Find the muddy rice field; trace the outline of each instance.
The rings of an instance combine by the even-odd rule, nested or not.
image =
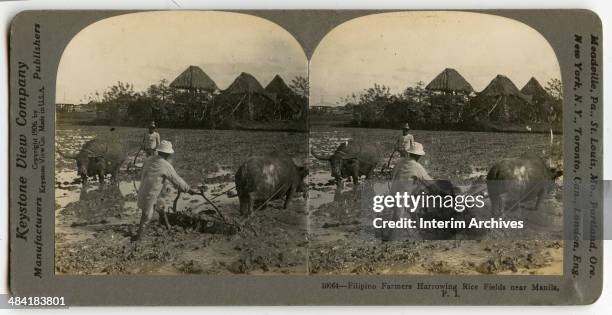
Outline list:
[[[76,162],[56,156],[56,184],[55,270],[59,274],[506,274],[562,274],[563,241],[550,240],[493,240],[406,241],[386,242],[362,236],[363,213],[357,210],[360,191],[349,182],[338,192],[326,162],[307,157],[310,145],[322,153],[330,153],[343,141],[354,139],[376,143],[386,164],[399,131],[376,129],[337,128],[317,128],[307,133],[160,129],[161,138],[172,142],[176,152],[172,160],[177,171],[191,186],[203,185],[207,187],[206,195],[222,213],[223,220],[201,196],[181,194],[176,205],[176,213],[169,209],[170,230],[162,227],[156,213],[143,240],[138,243],[130,241],[139,226],[140,211],[135,204],[144,154],[136,154],[145,129],[119,127],[111,134],[109,127],[57,125],[56,144],[65,151],[76,151],[86,141],[95,137],[117,137],[124,142],[129,156],[121,171],[118,184],[100,184],[92,180],[83,186],[76,174]],[[450,179],[454,183],[479,185],[491,164],[503,157],[516,157],[525,152],[537,152],[544,156],[550,155],[550,136],[542,134],[525,134],[431,131],[414,131],[415,140],[423,143],[427,154],[422,163],[434,178]],[[310,167],[308,199],[299,194],[285,211],[280,200],[274,201],[248,219],[239,218],[239,204],[234,188],[234,173],[248,156],[261,154],[276,149],[282,149]],[[539,212],[528,215],[546,217],[553,225],[562,222],[560,186],[557,182]],[[379,174],[377,180],[384,180],[385,176]],[[487,203],[482,211],[489,211]]]

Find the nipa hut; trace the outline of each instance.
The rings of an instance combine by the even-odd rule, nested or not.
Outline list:
[[[191,65],[170,83],[170,87],[175,88],[192,91],[206,91],[212,93],[218,89],[216,84],[200,67]]]
[[[474,98],[474,102],[477,107],[479,112],[484,112],[489,121],[496,122],[509,122],[518,123],[527,122],[533,114],[533,107],[530,103],[530,99],[518,90],[514,83],[507,77],[503,75],[497,75],[489,84],[489,85]]]
[[[213,101],[213,95],[218,89],[216,83],[199,67],[191,65],[178,76],[170,83],[170,87],[179,90],[174,94],[175,103],[170,111],[168,111],[163,120],[167,120],[176,123],[182,122],[191,125],[196,124],[203,120],[208,116],[209,106]]]
[[[287,85],[279,75],[276,75],[265,88],[265,91],[273,101],[275,106],[274,118],[282,120],[298,120],[302,118],[307,108],[307,103],[305,98],[298,95],[290,88]]]
[[[461,121],[464,110],[464,105],[469,101],[469,97],[474,91],[471,85],[457,70],[450,68],[446,68],[431,81],[425,88],[430,91],[441,92],[432,96],[430,100],[432,105],[441,109],[439,117],[439,121],[433,122],[440,124],[455,123]]]
[[[549,121],[554,114],[555,108],[555,103],[551,96],[548,93],[533,76],[520,91],[525,95],[530,98],[531,102],[534,107],[534,114],[531,120],[538,122],[542,122]]]
[[[268,120],[272,118],[270,116],[273,111],[273,103],[264,89],[254,76],[248,73],[242,72],[218,97],[217,103],[220,119],[223,120],[230,118],[241,120]]]
[[[446,68],[431,81],[426,87],[427,90],[437,91],[441,91],[445,93],[453,93],[462,92],[466,94],[470,94],[474,91],[471,85],[457,70],[450,68]]]

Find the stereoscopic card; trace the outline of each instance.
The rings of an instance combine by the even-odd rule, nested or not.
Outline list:
[[[591,304],[602,291],[603,200],[602,155],[603,64],[601,22],[595,13],[585,10],[391,11],[374,10],[94,11],[24,11],[15,16],[10,29],[10,289],[14,297],[50,297],[67,305],[510,305]]]

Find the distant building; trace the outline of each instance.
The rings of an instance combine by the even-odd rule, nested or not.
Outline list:
[[[77,107],[77,105],[69,103],[56,103],[56,111],[65,113],[68,112],[75,112]]]
[[[471,85],[457,70],[450,68],[446,68],[431,81],[426,87],[427,90],[453,94],[459,92],[464,93],[468,95],[474,91]]]
[[[89,112],[95,112],[96,110],[95,103],[91,102],[89,103],[76,105],[75,111],[78,112],[84,113]]]
[[[194,92],[207,92],[212,94],[218,90],[218,88],[216,84],[200,67],[191,65],[178,76],[170,83],[170,87],[180,89],[186,90]]]
[[[546,90],[540,84],[535,77],[532,77],[520,91],[522,93],[528,97],[531,101],[533,106],[530,117],[531,121],[539,122],[556,121],[560,119],[562,110]]]
[[[333,111],[333,107],[329,106],[315,105],[314,106],[310,106],[310,109],[311,113],[330,113]]]
[[[480,113],[484,113],[484,115],[489,121],[500,122],[505,122],[520,123],[530,121],[534,110],[529,97],[522,93],[510,79],[503,75],[497,75],[489,84],[486,88],[477,95],[473,102]]]
[[[91,102],[90,103],[82,104],[60,103],[56,103],[56,111],[62,113],[66,113],[73,112],[78,113],[95,112],[96,108],[95,103]]]
[[[278,73],[264,89],[268,96],[273,100],[276,107],[272,118],[283,120],[298,120],[306,117],[305,113],[307,110],[307,102],[306,98],[299,96],[291,89],[290,89]]]
[[[220,93],[215,102],[222,117],[221,119],[226,119],[230,118],[240,120],[264,120],[273,116],[271,112],[274,110],[273,101],[257,79],[252,75],[243,71],[227,88]]]

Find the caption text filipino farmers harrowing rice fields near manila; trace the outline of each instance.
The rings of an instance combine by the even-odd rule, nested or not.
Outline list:
[[[458,246],[452,241],[412,241],[392,242],[368,241],[359,236],[358,214],[351,211],[350,200],[352,185],[348,182],[339,198],[334,198],[336,187],[330,176],[328,163],[311,158],[310,165],[308,208],[302,194],[297,194],[287,210],[282,208],[282,201],[278,200],[252,215],[247,228],[231,234],[201,232],[204,228],[170,212],[171,230],[152,223],[142,243],[133,243],[130,239],[139,225],[140,211],[136,206],[136,194],[140,183],[137,168],[128,169],[137,152],[129,152],[128,162],[122,166],[118,186],[108,184],[102,185],[93,180],[82,188],[75,170],[74,161],[56,157],[56,272],[60,274],[281,274],[532,274],[560,274],[562,270],[562,242],[549,240],[533,241],[463,241]],[[173,141],[176,152],[173,163],[178,173],[192,185],[202,184],[208,187],[207,196],[215,196],[214,203],[229,219],[239,217],[239,203],[232,188],[236,170],[248,156],[262,154],[281,147],[290,154],[306,158],[310,145],[323,153],[330,153],[342,142],[350,138],[379,144],[387,160],[398,131],[390,130],[334,127],[312,129],[309,140],[307,133],[205,130],[159,129],[163,138]],[[548,153],[550,136],[546,134],[443,131],[427,131],[413,130],[414,135],[426,146],[427,155],[423,162],[434,178],[480,182],[493,161],[506,157],[518,157],[527,151]],[[56,136],[57,145],[68,150],[78,150],[84,142],[93,138],[109,136],[111,132],[109,126],[94,126],[58,125]],[[182,195],[177,202],[177,211],[195,214],[208,211],[212,208],[199,196]],[[538,212],[554,221],[562,220],[560,184],[556,184],[547,203],[555,203]],[[114,132],[129,142],[129,148],[138,148],[143,134],[142,128],[118,127]],[[138,156],[136,166],[142,163],[142,156]]]

